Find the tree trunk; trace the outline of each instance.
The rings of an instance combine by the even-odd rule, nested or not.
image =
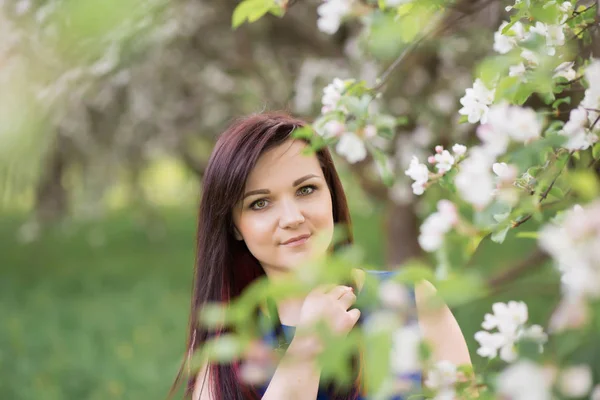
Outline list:
[[[63,175],[66,168],[67,163],[64,146],[64,141],[58,133],[54,147],[47,156],[40,179],[36,188],[35,203],[35,213],[39,222],[44,223],[52,223],[57,221],[66,215],[68,208],[68,193],[62,182]]]

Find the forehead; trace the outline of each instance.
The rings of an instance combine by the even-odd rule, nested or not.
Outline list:
[[[308,145],[301,141],[290,139],[280,145],[267,151],[260,156],[255,166],[251,172],[246,183],[246,190],[250,190],[266,188],[280,184],[291,185],[294,180],[308,174],[314,174],[323,178],[323,173],[316,154],[305,155],[301,153]]]

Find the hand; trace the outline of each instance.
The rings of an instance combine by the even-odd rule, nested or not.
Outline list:
[[[360,316],[360,311],[357,309],[348,310],[356,302],[356,297],[351,287],[345,286],[336,286],[332,288],[323,286],[313,290],[306,297],[301,308],[299,321],[296,330],[297,333],[292,343],[294,348],[300,353],[313,355],[318,353],[323,349],[316,335],[311,333],[316,323],[323,321],[327,323],[334,334],[341,335],[345,335],[354,327]]]

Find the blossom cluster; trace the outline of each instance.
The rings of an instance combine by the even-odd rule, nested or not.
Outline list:
[[[528,27],[519,21],[511,23],[505,21],[499,26],[498,30],[494,35],[494,42],[493,49],[500,54],[506,54],[518,48],[522,59],[518,64],[510,67],[509,75],[523,77],[528,69],[536,66],[540,63],[539,55],[535,52],[528,48],[519,46],[525,42],[530,42],[534,35],[540,35],[544,40],[544,49],[546,54],[550,56],[556,56],[556,48],[564,45],[566,41],[565,28],[565,24],[573,8],[571,2],[566,1],[558,4],[554,1],[549,1],[546,7],[556,6],[559,12],[558,18],[553,24],[549,24],[538,21],[532,26]],[[575,73],[572,69],[572,63],[565,62],[559,66],[554,77],[563,76],[569,80],[573,79]],[[513,8],[507,8],[508,11]]]
[[[533,109],[516,106],[511,106],[505,103],[490,106],[489,112],[486,118],[487,123],[480,125],[477,130],[477,134],[482,144],[471,148],[468,157],[461,163],[461,167],[455,179],[455,183],[459,194],[463,199],[477,208],[482,208],[488,205],[497,193],[498,184],[504,185],[511,182],[516,176],[517,172],[515,167],[500,163],[495,163],[496,159],[507,151],[511,141],[526,144],[541,137],[543,125],[541,120]],[[504,192],[504,194],[511,193],[510,197],[514,198],[514,191]],[[496,179],[494,173],[499,177]]]
[[[347,129],[345,122],[338,119],[332,119],[325,123],[321,128],[317,127],[317,131],[325,138],[337,138],[336,152],[345,158],[351,163],[355,163],[361,161],[367,157],[367,150],[364,141],[355,133]],[[349,86],[355,83],[354,79],[344,80],[336,78],[331,83],[323,89],[322,104],[322,114],[340,111],[344,114],[348,112],[340,102],[345,91]],[[367,125],[364,129],[364,134],[369,138],[376,136],[376,128],[372,125]]]
[[[570,114],[569,120],[564,126],[560,133],[567,136],[568,140],[564,147],[570,150],[584,150],[588,148],[599,140],[600,128],[598,121],[600,117],[600,60],[594,58],[586,69],[584,74],[589,86],[586,90],[584,98],[578,108],[573,109]]]
[[[338,31],[343,18],[350,14],[353,4],[353,0],[325,0],[317,9],[318,16],[317,25],[319,30],[328,34],[333,34]]]
[[[449,171],[467,152],[467,147],[460,144],[455,144],[452,148],[452,153],[438,145],[435,148],[436,153],[428,158],[428,162],[436,167],[438,174],[443,175]],[[413,194],[420,195],[424,193],[425,187],[430,178],[430,172],[428,168],[425,164],[420,163],[417,157],[413,156],[410,163],[409,168],[405,171],[405,175],[409,176],[415,182],[412,184]]]
[[[480,356],[492,359],[499,355],[501,359],[507,362],[514,362],[518,355],[516,349],[515,344],[524,339],[528,339],[540,344],[541,351],[541,345],[547,341],[547,336],[540,325],[525,326],[528,319],[528,312],[527,305],[523,302],[510,301],[507,303],[496,303],[492,305],[493,314],[486,313],[482,325],[483,330],[476,333],[475,338],[480,346],[477,352]],[[496,328],[498,332],[490,332]]]
[[[437,205],[437,211],[428,216],[421,226],[418,241],[420,245],[425,251],[432,252],[437,250],[442,246],[445,234],[451,230],[455,226],[459,219],[457,210],[454,204],[447,200],[440,200]]]
[[[456,393],[455,386],[458,374],[457,367],[454,363],[446,360],[443,360],[436,363],[427,373],[427,378],[424,383],[427,388],[435,391],[435,395],[434,400],[451,400],[456,398]]]
[[[396,119],[386,114],[370,112],[369,105],[373,99],[371,95],[359,89],[357,93],[347,93],[352,86],[361,86],[356,80],[335,78],[332,82],[323,89],[323,95],[321,100],[322,106],[321,111],[323,116],[314,123],[315,130],[325,139],[333,139],[338,142],[335,147],[336,152],[343,157],[350,163],[356,163],[365,159],[368,153],[365,141],[373,142],[379,134],[380,129],[392,131],[396,124]],[[352,114],[349,108],[348,103],[356,104],[355,107],[362,107],[361,112],[365,115],[358,120],[354,114],[351,118],[347,118]]]
[[[584,298],[595,299],[600,298],[600,201],[596,201],[584,207],[577,206],[563,214],[561,222],[548,224],[541,229],[539,237],[539,243],[542,248],[553,257],[562,276],[563,293],[565,297],[572,299]]]

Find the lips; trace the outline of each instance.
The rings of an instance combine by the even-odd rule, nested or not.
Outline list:
[[[290,239],[286,241],[281,243],[281,245],[298,245],[303,243],[312,235],[308,234],[304,234],[304,235],[297,236]]]

